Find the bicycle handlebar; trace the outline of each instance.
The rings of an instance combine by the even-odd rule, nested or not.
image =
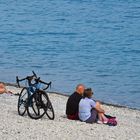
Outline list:
[[[16,82],[18,85],[18,87],[20,87],[20,83],[19,82],[26,80],[28,80],[28,82],[30,85],[33,78],[37,78],[37,76],[35,72],[33,71],[32,70],[33,75],[25,77],[26,78],[19,79],[17,75],[16,78]]]
[[[45,85],[48,85],[44,88],[42,89],[45,90],[49,88],[50,87],[51,89],[51,84],[52,82],[51,81],[48,83],[41,80],[40,81],[40,77],[34,80],[37,82],[35,84],[41,83]]]
[[[52,82],[51,81],[48,83],[42,82],[42,83],[47,85],[46,88],[42,89],[44,90],[46,90],[50,87],[51,89],[51,86]]]
[[[33,71],[32,70],[33,75],[25,77],[26,78],[19,79],[17,75],[16,77],[16,81],[18,85],[18,87],[20,87],[20,83],[19,82],[26,80],[28,80],[28,84],[33,86],[39,83],[41,83],[45,85],[48,85],[44,88],[42,89],[45,90],[49,88],[50,87],[51,88],[52,81],[51,83],[51,81],[48,83],[41,80],[40,81],[40,77],[37,77],[36,73]],[[35,79],[35,83],[33,84],[30,82],[34,79],[33,78],[35,78],[34,81]]]

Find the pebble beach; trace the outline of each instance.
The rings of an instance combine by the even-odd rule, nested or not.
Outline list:
[[[140,138],[140,111],[127,108],[126,107],[122,108],[113,106],[103,105],[103,107],[106,111],[106,114],[109,114],[117,117],[118,125],[116,126],[110,126],[103,124],[87,124],[83,122],[70,120],[67,119],[65,113],[65,108],[68,97],[61,95],[53,93],[49,93],[50,101],[51,99],[55,112],[55,118],[54,120],[50,120],[45,116],[38,120],[34,120],[28,117],[27,113],[23,116],[19,116],[17,110],[17,105],[18,97],[17,95],[9,94],[1,94],[0,97],[0,140],[56,140],[94,140],[92,139],[101,140],[139,140]],[[15,94],[20,92],[20,90],[22,89],[11,86],[7,86],[7,89],[11,91]]]

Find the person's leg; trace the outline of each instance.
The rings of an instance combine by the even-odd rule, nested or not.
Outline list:
[[[105,113],[102,113],[98,112],[98,116],[99,120],[103,122],[107,122],[108,120],[108,118],[103,114]],[[101,104],[98,100],[96,103],[96,106],[98,106],[98,108],[101,108]]]
[[[92,109],[91,112],[91,114],[93,122],[97,122],[98,118],[98,113],[96,109]]]
[[[103,123],[107,123],[108,119],[109,118],[105,117],[104,113],[101,113],[101,115]]]
[[[91,110],[91,116],[84,122],[89,123],[93,123],[97,121],[97,119],[98,115],[96,110],[94,109]]]

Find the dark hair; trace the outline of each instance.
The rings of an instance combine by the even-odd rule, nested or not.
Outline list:
[[[91,88],[88,88],[84,90],[84,91],[83,97],[86,98],[84,97],[90,98],[91,97],[91,93],[92,95],[93,93]]]

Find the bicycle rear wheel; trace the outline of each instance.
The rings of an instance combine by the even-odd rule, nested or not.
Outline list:
[[[18,114],[22,116],[24,115],[26,111],[26,107],[28,98],[28,91],[26,87],[25,87],[21,90],[18,100]]]
[[[30,118],[34,119],[38,119],[42,117],[43,117],[44,113],[45,115],[44,105],[47,104],[47,99],[45,95],[46,94],[43,94],[38,91],[32,95],[29,99],[28,102],[27,111]]]

